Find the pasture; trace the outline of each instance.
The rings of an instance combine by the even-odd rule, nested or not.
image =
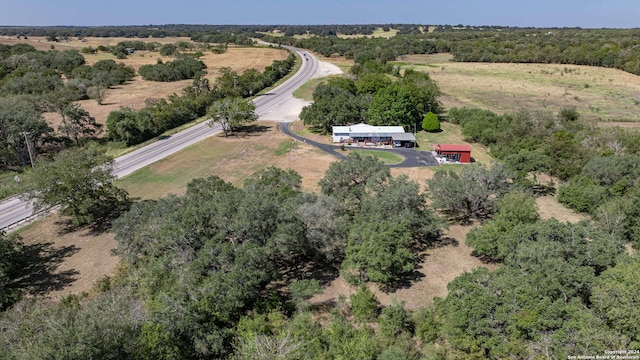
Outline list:
[[[109,113],[124,106],[136,109],[145,108],[145,100],[151,98],[165,98],[173,93],[180,94],[182,89],[190,85],[193,80],[186,80],[174,82],[157,82],[143,80],[140,76],[136,76],[133,80],[123,85],[108,89],[103,105],[98,105],[94,99],[82,100],[77,103],[90,113],[100,123],[104,123]],[[262,71],[275,60],[285,60],[289,54],[286,50],[266,47],[236,47],[230,46],[225,53],[216,54],[203,50],[204,55],[199,59],[207,65],[207,77],[213,84],[220,69],[228,67],[239,74],[248,69],[254,69]],[[49,42],[43,37],[31,37],[27,39],[11,37],[0,37],[0,43],[11,45],[19,43],[26,43],[33,46],[38,50],[49,51],[52,44],[56,50],[62,51],[72,49],[80,50],[85,47],[111,46],[123,41],[139,40],[148,42],[173,43],[181,41],[193,43],[189,38],[175,37],[142,39],[130,38],[101,38],[87,37],[84,42],[75,38],[69,41]],[[130,66],[137,71],[142,65],[155,64],[160,60],[164,62],[175,60],[174,58],[161,56],[158,51],[136,51],[125,59],[117,59],[113,54],[101,52],[94,54],[83,54],[88,65],[92,65],[101,60],[109,59]],[[57,113],[48,113],[43,115],[53,127],[57,128],[60,119]]]
[[[478,107],[488,109],[498,113],[515,112],[524,109],[532,112],[540,110],[558,113],[564,107],[575,107],[582,117],[603,123],[615,122],[634,123],[640,122],[640,77],[620,70],[586,66],[549,64],[460,63],[449,61],[451,57],[444,54],[434,55],[410,55],[403,58],[399,65],[428,73],[438,84],[443,94],[441,100],[445,108],[458,107]]]

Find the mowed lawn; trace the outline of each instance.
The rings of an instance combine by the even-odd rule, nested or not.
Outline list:
[[[302,187],[306,191],[318,191],[317,184],[335,158],[309,145],[298,143],[283,150],[282,143],[293,140],[278,131],[276,123],[259,121],[256,126],[260,130],[253,132],[240,132],[228,137],[218,134],[138,171],[118,181],[118,185],[128,191],[132,197],[142,199],[157,199],[170,193],[183,194],[188,183],[195,178],[205,178],[215,175],[238,186],[242,186],[243,181],[258,171],[272,165],[285,169],[292,169],[300,173],[303,179]]]
[[[452,58],[444,53],[434,55],[412,55],[404,57],[398,64],[428,73],[438,84],[443,93],[441,100],[445,108],[458,107],[477,107],[489,109],[498,113],[513,112],[521,110],[558,112],[565,107],[575,107],[583,117],[603,122],[640,122],[640,77],[620,70],[586,66],[550,64],[461,63],[448,61]]]

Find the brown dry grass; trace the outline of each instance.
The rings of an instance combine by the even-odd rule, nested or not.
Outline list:
[[[557,112],[566,107],[575,107],[584,118],[607,122],[612,121],[640,121],[640,77],[620,70],[585,66],[548,64],[512,64],[443,62],[443,57],[413,55],[405,58],[404,63],[413,62],[412,67],[428,73],[439,85],[443,93],[441,100],[445,108],[458,107],[479,107],[489,109],[498,113],[515,112],[524,109],[531,111],[539,110]]]
[[[472,227],[468,226],[453,225],[443,234],[444,244],[425,251],[421,254],[424,259],[417,268],[418,280],[412,283],[410,287],[400,289],[390,293],[382,291],[378,285],[369,282],[368,286],[376,296],[381,304],[385,306],[391,304],[394,300],[405,302],[405,309],[414,310],[431,304],[434,297],[445,297],[447,293],[446,285],[451,281],[464,272],[468,272],[478,267],[483,266],[493,270],[497,266],[490,264],[484,264],[476,257],[471,255],[472,249],[463,243],[467,233]],[[356,287],[350,286],[341,275],[324,288],[324,292],[310,299],[312,304],[317,304],[334,302],[341,295],[348,297],[357,291]]]
[[[73,231],[66,231],[64,222],[69,220],[54,214],[46,217],[24,228],[19,231],[27,248],[39,248],[38,254],[37,269],[26,284],[29,294],[41,295],[48,299],[57,300],[68,294],[76,294],[90,290],[97,280],[105,276],[114,275],[120,258],[111,255],[111,250],[118,246],[111,233],[96,233],[87,228],[83,228]]]
[[[85,100],[76,102],[91,114],[100,123],[104,124],[109,113],[122,107],[131,107],[135,109],[145,108],[145,100],[151,98],[165,98],[173,93],[180,94],[183,89],[191,84],[191,80],[164,83],[143,80],[139,75],[132,80],[124,85],[114,87],[108,90],[103,105],[98,105],[95,100]],[[262,71],[274,61],[286,59],[289,53],[282,49],[257,47],[253,48],[237,47],[230,47],[224,54],[215,54],[205,51],[205,55],[200,58],[207,66],[207,78],[213,83],[221,68],[228,67],[239,74],[248,69],[254,69]],[[97,38],[86,38],[87,42],[82,42],[76,39],[71,41],[54,43],[47,42],[45,37],[31,37],[27,40],[5,37],[0,37],[0,43],[12,45],[19,43],[27,43],[39,50],[48,51],[53,44],[56,50],[79,49],[90,46],[94,47],[115,45],[119,42],[128,40],[155,41],[161,43],[174,43],[179,41],[192,42],[189,38],[177,37],[157,39]],[[166,62],[175,58],[159,56],[159,52],[137,51],[124,59],[118,59],[109,53],[84,54],[87,65],[91,65],[100,60],[110,59],[131,67],[137,72],[141,65],[154,64],[159,60]],[[45,113],[45,119],[56,129],[61,119],[57,113]]]
[[[241,133],[225,138],[222,134],[212,137],[149,166],[121,180],[120,185],[134,197],[147,198],[158,198],[170,193],[181,194],[186,190],[186,185],[191,179],[199,177],[204,178],[215,175],[238,186],[242,186],[243,181],[254,173],[271,165],[285,169],[293,169],[302,176],[302,187],[304,191],[314,192],[318,190],[317,184],[335,158],[307,144],[298,143],[294,151],[280,156],[275,155],[275,151],[282,142],[292,140],[279,131],[275,122],[260,121],[256,124],[262,127],[265,132]]]
[[[85,47],[91,47],[95,48],[102,45],[106,47],[115,45],[123,41],[132,41],[155,42],[162,44],[171,43],[175,43],[179,41],[191,42],[190,37],[176,37],[154,38],[143,39],[137,38],[113,37],[86,37],[83,42],[77,38],[70,38],[69,41],[50,42],[46,41],[47,37],[35,36],[31,36],[26,39],[14,37],[2,36],[0,39],[0,43],[9,45],[13,45],[19,43],[26,43],[34,47],[38,50],[49,51],[52,44],[56,50],[65,51],[63,50],[75,49],[79,50]]]
[[[156,82],[143,80],[140,76],[136,76],[133,80],[124,85],[115,87],[107,91],[105,104],[99,106],[95,100],[86,100],[77,102],[102,124],[110,112],[123,106],[138,109],[144,108],[146,98],[164,98],[173,93],[180,94],[183,89],[191,84],[192,80],[186,80],[174,82]],[[199,59],[207,65],[207,78],[213,83],[220,69],[225,67],[229,67],[239,74],[248,69],[255,69],[262,71],[275,60],[283,60],[289,55],[286,50],[267,48],[238,48],[230,47],[227,52],[220,54],[207,53]],[[103,58],[109,58],[121,62],[138,70],[140,66],[147,64],[155,64],[159,58],[165,62],[174,60],[172,58],[162,57],[156,52],[139,51],[122,60],[118,60],[111,54],[86,55],[87,64],[91,64]]]

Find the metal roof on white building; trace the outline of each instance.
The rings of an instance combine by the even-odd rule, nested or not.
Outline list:
[[[348,126],[333,126],[332,129],[334,134],[362,133],[372,134],[387,133],[404,133],[405,131],[402,126],[374,126],[362,123]]]

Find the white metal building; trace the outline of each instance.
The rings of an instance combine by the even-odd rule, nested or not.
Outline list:
[[[373,143],[390,142],[397,138],[398,141],[415,141],[413,134],[407,134],[402,126],[374,126],[362,123],[348,126],[333,126],[332,128],[333,134],[332,135],[334,143],[352,142],[369,142]]]

